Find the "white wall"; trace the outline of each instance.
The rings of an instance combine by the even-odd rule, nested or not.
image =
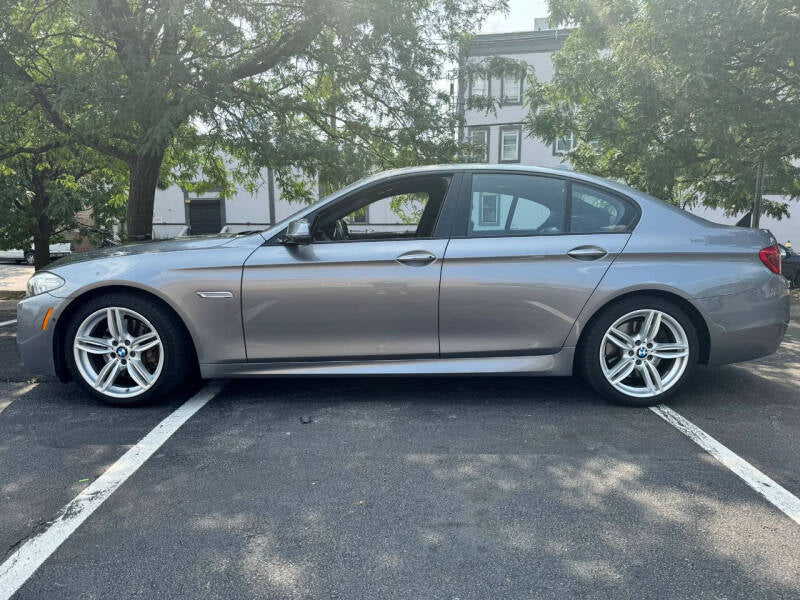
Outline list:
[[[257,229],[265,229],[270,225],[269,210],[269,176],[267,168],[262,170],[252,192],[244,186],[239,186],[233,196],[224,200],[225,219],[221,226],[226,231],[233,232]],[[186,220],[185,194],[180,187],[173,185],[166,189],[156,191],[153,220],[153,238],[160,239],[174,237],[183,233],[187,225]],[[280,186],[275,180],[275,218],[276,222],[298,211],[306,205],[302,203],[290,203],[282,197]],[[188,201],[197,198],[218,198],[217,192],[207,192],[199,194],[188,193]],[[318,199],[318,188],[316,179],[308,178],[312,192],[312,202]],[[298,170],[294,172],[302,177],[302,172]]]
[[[466,136],[470,127],[490,125],[489,156],[489,163],[499,163],[500,129],[502,125],[523,123],[528,113],[528,108],[521,104],[501,106],[487,114],[484,110],[465,109]],[[563,156],[553,155],[553,146],[526,135],[523,126],[519,164],[552,167],[564,164]],[[505,57],[523,61],[533,69],[538,79],[542,81],[550,81],[554,71],[551,58],[551,51],[530,53],[504,54]],[[501,83],[499,78],[492,78],[490,91],[492,96],[496,98],[500,95]],[[480,62],[486,57],[474,57],[469,59],[472,63]],[[523,95],[526,89],[523,84]]]
[[[770,230],[779,243],[785,244],[788,241],[792,241],[794,247],[800,247],[800,202],[796,201],[790,203],[790,218],[778,220],[763,216],[760,220],[760,227]],[[720,209],[710,209],[703,207],[696,207],[692,212],[708,220],[723,224],[735,224],[741,217],[741,215],[733,217],[725,216],[724,212]],[[765,196],[765,198],[775,200],[785,200],[778,196]]]

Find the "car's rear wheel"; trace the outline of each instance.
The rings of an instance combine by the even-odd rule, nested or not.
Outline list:
[[[186,377],[190,370],[189,349],[185,332],[170,311],[158,302],[143,296],[115,293],[111,293],[89,300],[74,313],[68,326],[65,347],[65,354],[72,377],[86,390],[106,403],[121,406],[134,406],[146,404],[159,399],[171,391]]]
[[[657,404],[676,394],[690,376],[697,363],[699,348],[697,333],[691,319],[674,303],[659,297],[635,296],[609,306],[591,324],[579,349],[577,366],[594,388],[607,398],[617,403],[636,406],[647,406]]]

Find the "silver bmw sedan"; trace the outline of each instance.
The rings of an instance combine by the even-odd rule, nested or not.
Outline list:
[[[188,378],[336,375],[435,375],[454,374],[581,375],[598,392],[614,402],[635,405],[655,404],[679,392],[698,364],[718,365],[757,358],[775,352],[788,328],[790,300],[776,240],[766,231],[712,224],[652,197],[607,180],[566,171],[498,165],[448,165],[385,172],[352,185],[259,233],[157,241],[104,249],[65,258],[30,278],[27,297],[18,306],[18,345],[29,370],[74,381],[102,401],[117,405],[138,405],[162,398]],[[401,215],[391,222],[362,224],[367,206],[372,213]]]

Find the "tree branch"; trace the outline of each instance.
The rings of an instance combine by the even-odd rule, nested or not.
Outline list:
[[[20,154],[25,154],[38,155],[43,154],[51,150],[67,146],[69,145],[69,141],[63,140],[58,142],[54,142],[36,147],[18,147],[13,150],[2,153],[0,153],[0,160],[4,160]]]
[[[246,78],[263,73],[273,68],[283,60],[298,53],[306,48],[313,41],[323,28],[323,22],[320,15],[316,14],[311,16],[294,30],[283,34],[274,45],[255,55],[248,61],[233,69],[230,73],[228,79],[230,83]]]
[[[65,121],[54,107],[47,96],[45,87],[34,80],[28,72],[16,62],[14,58],[6,48],[0,45],[0,72],[4,72],[12,76],[16,79],[30,86],[32,96],[41,107],[45,115],[55,128],[71,137],[77,142],[95,149],[105,154],[126,162],[130,162],[134,156],[91,136],[74,131],[71,125]]]

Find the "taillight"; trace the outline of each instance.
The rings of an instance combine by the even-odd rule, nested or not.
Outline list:
[[[766,267],[776,274],[781,274],[781,256],[779,248],[777,245],[773,245],[763,248],[759,253],[759,257]]]

